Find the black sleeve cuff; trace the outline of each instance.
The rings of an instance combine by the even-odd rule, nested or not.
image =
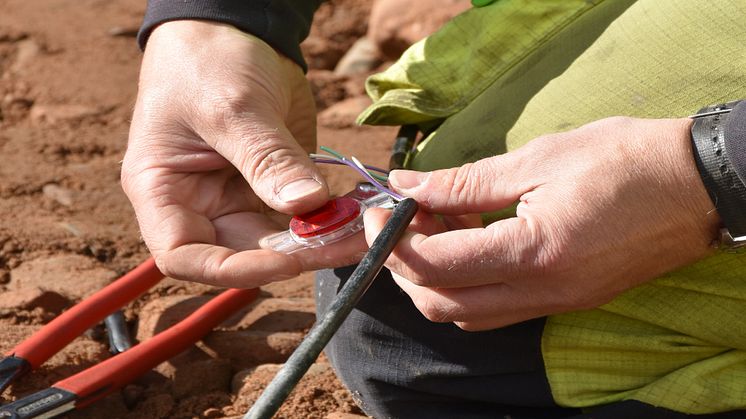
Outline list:
[[[746,237],[746,184],[744,174],[746,170],[746,112],[746,102],[741,101],[706,107],[693,116],[692,137],[694,157],[704,185],[719,214],[724,226],[733,237]]]
[[[194,19],[215,21],[232,25],[261,39],[283,54],[297,63],[306,71],[307,67],[302,55],[299,45],[309,33],[313,14],[322,0],[153,0],[149,0],[143,23],[138,35],[138,44],[144,49],[151,31],[158,25],[167,21]]]
[[[735,106],[731,112],[725,127],[725,136],[724,140],[725,152],[740,180],[742,184],[746,185],[746,101],[741,101]],[[743,211],[746,212],[746,207]]]

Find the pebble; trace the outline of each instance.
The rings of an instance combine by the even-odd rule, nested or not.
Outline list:
[[[27,38],[21,40],[16,43],[16,54],[15,59],[10,68],[11,71],[20,74],[24,72],[38,57],[43,51],[43,47],[33,39]]]
[[[342,83],[348,78],[343,76],[337,75],[331,70],[312,70],[307,73],[307,78],[311,87],[318,110],[322,110],[346,97],[346,90]]]
[[[27,288],[39,288],[46,291],[51,291],[73,300],[79,300],[94,293],[110,283],[118,275],[114,271],[107,269],[91,258],[73,254],[62,254],[30,260],[22,263],[17,267],[11,270],[8,288],[12,290],[19,290]]]
[[[315,322],[315,302],[313,298],[259,298],[252,304],[242,309],[226,321],[229,330],[256,330],[272,332],[287,331],[295,331],[309,328]]]
[[[202,413],[202,417],[207,418],[218,418],[223,417],[223,414],[221,410],[216,408],[209,408]]]
[[[31,310],[35,308],[42,308],[45,312],[54,313],[59,313],[70,304],[69,300],[55,292],[43,290],[37,287],[29,287],[17,290],[10,290],[0,293],[0,311],[5,310]]]
[[[230,359],[238,368],[246,368],[253,365],[267,363],[284,363],[304,338],[303,332],[273,332],[240,330],[238,331],[214,331],[204,338],[204,344],[222,358]]]
[[[383,61],[379,57],[378,49],[374,43],[367,37],[363,37],[358,39],[338,62],[334,69],[335,74],[343,76],[349,76],[357,74],[370,72]]]
[[[256,378],[260,378],[260,382],[269,382],[274,375],[279,371],[283,364],[263,364],[258,366],[239,371],[233,377],[231,381],[231,391],[238,394],[247,382],[257,382]]]
[[[42,191],[43,195],[52,200],[64,206],[70,207],[73,203],[73,196],[74,192],[57,184],[53,183],[49,183],[42,187]]]
[[[138,32],[140,28],[137,26],[115,26],[110,28],[107,32],[107,34],[113,37],[124,37],[133,38],[137,37]]]
[[[404,2],[400,0],[377,0],[372,7],[367,35],[385,58],[396,59],[411,45],[434,32],[450,19],[471,7],[469,0],[421,0],[414,2]]]
[[[58,105],[52,105],[34,104],[30,111],[29,116],[32,121],[38,123],[44,122],[53,123],[79,120],[84,118],[97,116],[105,113],[105,110],[99,107],[72,104]]]
[[[190,314],[209,300],[207,296],[174,295],[161,297],[152,300],[140,309],[137,333],[137,340],[144,341],[151,338],[156,334],[179,322]]]
[[[361,113],[372,103],[371,99],[366,96],[359,96],[346,99],[329,107],[318,114],[318,123],[323,126],[333,128],[342,128],[354,126],[357,116]]]

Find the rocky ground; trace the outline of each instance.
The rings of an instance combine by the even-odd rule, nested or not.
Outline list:
[[[134,103],[140,53],[134,39],[144,8],[144,0],[36,0],[0,0],[0,179],[0,350],[6,352],[60,313],[143,261],[148,255],[129,204],[119,186],[119,164],[125,148],[130,113]],[[116,393],[68,417],[83,418],[216,418],[242,416],[315,321],[311,272],[300,277],[264,287],[258,300],[232,317],[198,344]],[[319,143],[356,156],[367,163],[385,165],[396,128],[370,128],[353,126],[354,116],[369,103],[363,92],[363,81],[369,73],[384,67],[411,42],[427,34],[453,14],[469,5],[464,0],[438,1],[439,7],[423,4],[398,12],[399,1],[336,0],[325,3],[317,14],[311,35],[302,46],[310,67],[309,75],[319,110]],[[185,316],[221,290],[167,278],[125,309],[125,317],[136,338],[142,342]],[[361,413],[321,356],[283,407],[278,418],[355,418]],[[46,387],[109,357],[106,336],[99,327],[80,337],[35,372],[19,381],[1,396],[4,403]],[[350,170],[324,168],[335,193],[347,191],[357,180]]]

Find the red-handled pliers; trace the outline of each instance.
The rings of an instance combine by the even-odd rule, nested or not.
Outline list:
[[[41,418],[52,417],[70,410],[83,407],[122,387],[154,367],[181,352],[200,339],[229,316],[255,299],[259,289],[231,289],[222,293],[198,309],[185,319],[147,341],[77,374],[56,383],[51,387],[0,407],[0,418]],[[146,291],[163,278],[163,274],[158,271],[153,260],[149,259],[135,269],[63,313],[8,353],[0,363],[0,391],[4,390],[14,379],[39,366],[83,332]]]

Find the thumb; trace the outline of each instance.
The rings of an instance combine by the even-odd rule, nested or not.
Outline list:
[[[253,113],[252,120],[241,124],[230,132],[237,137],[231,141],[215,141],[215,149],[232,163],[242,174],[257,196],[270,207],[282,213],[293,214],[306,212],[319,207],[329,199],[328,187],[324,178],[305,150],[300,146],[283,121]]]
[[[430,212],[446,215],[457,215],[492,211],[508,207],[519,199],[521,195],[533,187],[522,180],[519,171],[522,169],[513,155],[506,154],[484,159],[455,168],[438,170],[430,172],[421,172],[406,170],[396,170],[391,172],[388,179],[389,185],[402,194],[415,199],[422,208]]]

